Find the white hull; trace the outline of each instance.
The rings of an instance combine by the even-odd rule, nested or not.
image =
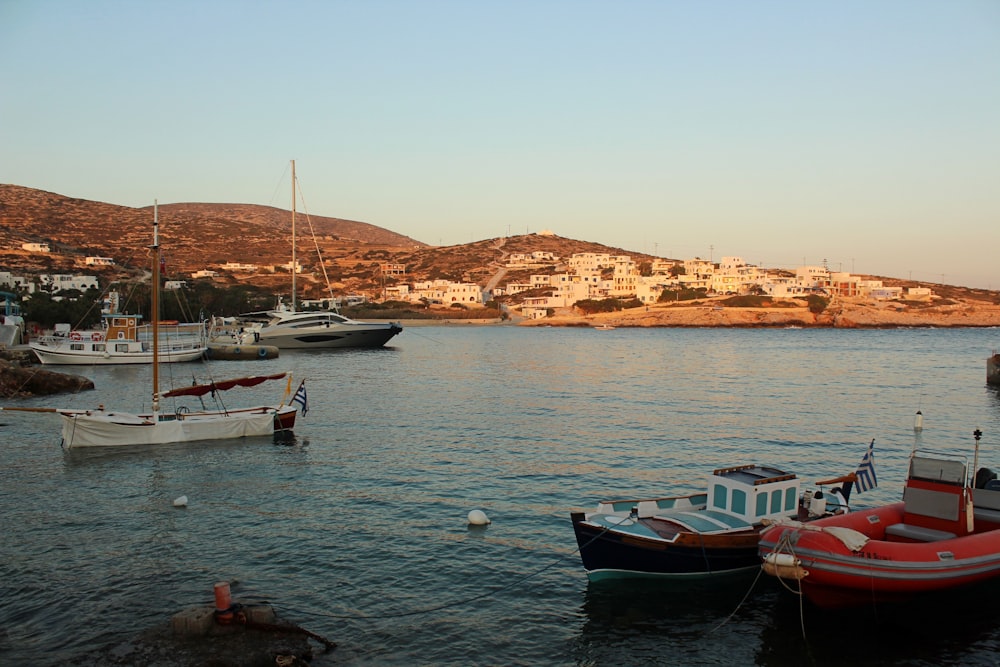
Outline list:
[[[68,449],[136,445],[155,445],[190,441],[232,439],[246,437],[271,435],[276,431],[292,427],[297,409],[290,406],[262,406],[226,412],[159,413],[155,420],[152,414],[137,415],[130,413],[95,411],[61,413],[63,446]]]
[[[85,331],[72,331],[65,335],[44,336],[31,341],[28,345],[36,354],[42,364],[63,365],[93,365],[152,364],[154,359],[152,331],[150,326],[138,326],[139,315],[106,314],[107,327],[103,330]],[[204,324],[160,325],[158,350],[159,362],[168,363],[193,361],[202,358],[207,348]]]
[[[282,349],[378,348],[384,345],[393,337],[402,331],[402,326],[395,323],[371,323],[355,321],[330,311],[304,311],[300,312],[274,311],[270,322],[254,330],[255,338],[261,345],[269,345]]]
[[[61,365],[110,365],[133,364],[151,364],[153,360],[153,355],[151,351],[122,352],[106,351],[101,352],[83,351],[75,351],[66,349],[52,348],[33,342],[28,344],[42,364]],[[202,357],[206,348],[199,346],[179,351],[160,351],[159,363],[171,363],[195,361]]]
[[[358,324],[326,327],[304,328],[287,327],[282,325],[261,331],[259,342],[282,349],[318,349],[341,348],[373,348],[382,347],[402,329],[397,326],[389,324]]]

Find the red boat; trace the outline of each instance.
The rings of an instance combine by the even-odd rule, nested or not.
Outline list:
[[[1000,482],[989,468],[980,469],[972,481],[966,456],[916,449],[911,455],[902,502],[820,519],[803,525],[778,524],[761,532],[759,547],[765,573],[797,583],[803,597],[820,608],[839,608],[882,602],[900,602],[924,593],[950,591],[1000,577]],[[976,454],[972,469],[977,469],[980,431],[975,430]]]

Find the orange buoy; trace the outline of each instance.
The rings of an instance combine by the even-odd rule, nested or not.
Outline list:
[[[224,623],[231,621],[233,617],[230,584],[227,582],[219,582],[214,585],[215,608],[215,616],[218,621]]]

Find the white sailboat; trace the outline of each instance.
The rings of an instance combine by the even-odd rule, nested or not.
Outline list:
[[[290,308],[279,303],[278,308],[266,313],[266,321],[253,328],[255,339],[261,344],[274,346],[280,349],[372,348],[381,347],[402,331],[402,325],[397,323],[370,323],[357,321],[346,317],[335,310],[296,311],[296,275],[298,266],[296,256],[296,216],[297,184],[294,159],[291,163],[292,197],[292,260],[291,264],[292,278],[291,303]]]
[[[101,408],[91,410],[48,408],[28,408],[6,407],[0,409],[57,413],[61,416],[63,446],[67,449],[137,445],[152,445],[193,441],[231,439],[249,436],[261,436],[292,429],[299,405],[304,413],[307,408],[304,381],[289,404],[265,405],[241,409],[195,410],[183,407],[170,411],[161,410],[161,398],[189,395],[199,396],[240,386],[252,386],[268,380],[276,380],[286,377],[285,373],[232,380],[183,388],[159,394],[159,316],[160,250],[158,236],[158,216],[154,205],[153,242],[152,329],[152,412],[138,414]],[[290,380],[286,395],[290,393]]]

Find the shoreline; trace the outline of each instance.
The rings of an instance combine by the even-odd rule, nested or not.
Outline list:
[[[607,313],[581,314],[570,308],[557,309],[553,316],[537,319],[428,319],[398,320],[404,327],[451,326],[595,327],[601,325],[625,328],[701,328],[705,327],[752,328],[840,328],[863,329],[920,328],[979,328],[1000,327],[1000,305],[988,302],[953,302],[945,304],[914,304],[837,299],[819,313],[813,313],[806,306],[778,307],[737,307],[700,304],[688,306],[657,304]]]

